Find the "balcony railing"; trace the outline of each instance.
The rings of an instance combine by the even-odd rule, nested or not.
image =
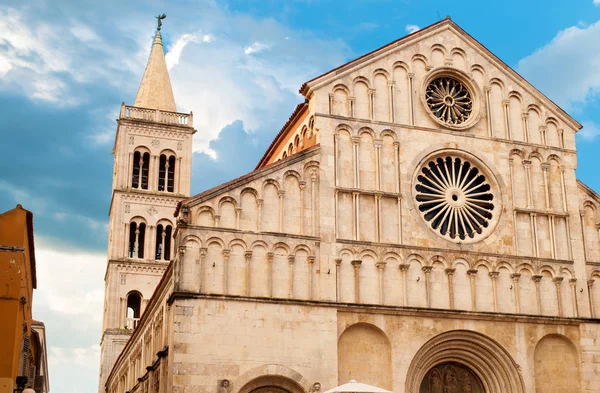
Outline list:
[[[126,328],[129,330],[134,330],[138,325],[140,318],[127,318],[126,323]]]
[[[120,119],[130,119],[161,123],[173,125],[193,127],[193,113],[186,114],[175,112],[164,111],[156,109],[140,108],[126,105],[123,103],[121,107],[120,115]]]

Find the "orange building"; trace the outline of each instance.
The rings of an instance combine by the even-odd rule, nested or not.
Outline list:
[[[37,287],[35,254],[33,228],[33,213],[24,209],[21,205],[0,215],[0,393],[12,393],[21,387],[32,387],[39,393],[47,391],[45,336],[44,341],[40,340],[39,335],[32,330],[32,310],[33,290]],[[44,377],[39,379],[40,373],[44,373]]]

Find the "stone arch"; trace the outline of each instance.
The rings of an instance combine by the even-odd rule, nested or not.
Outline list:
[[[276,386],[293,393],[307,393],[310,389],[310,382],[301,374],[293,369],[281,364],[266,364],[254,368],[248,371],[239,377],[233,382],[232,391],[239,393],[249,393],[258,388],[264,386]]]
[[[361,322],[348,327],[343,331],[338,339],[338,385],[353,379],[369,384],[391,390],[392,388],[392,345],[387,335],[378,327],[374,325]],[[359,363],[356,359],[360,359]]]
[[[466,71],[467,69],[467,65],[466,61],[467,57],[466,52],[461,48],[456,47],[452,49],[450,53],[450,57],[452,61],[452,65],[457,68],[461,70]]]
[[[561,392],[578,393],[580,386],[578,351],[574,344],[567,337],[557,334],[550,334],[545,336],[537,343],[534,353],[535,383],[537,393],[556,392]],[[556,361],[556,357],[560,357],[560,362]]]
[[[332,95],[331,114],[345,117],[349,116],[349,103],[350,91],[344,84],[339,84],[334,86]]]
[[[215,213],[214,209],[210,206],[205,205],[198,208],[197,219],[198,220],[196,224],[202,226],[214,227],[214,218],[216,214]]]
[[[359,76],[353,80],[353,92],[355,101],[354,104],[354,110],[353,117],[357,118],[366,119],[370,119],[370,104],[369,91],[371,87],[367,79]]]
[[[496,341],[480,333],[466,330],[455,330],[439,334],[424,344],[414,357],[409,367],[406,380],[405,393],[418,393],[421,382],[430,369],[441,363],[450,362],[456,362],[467,367],[472,370],[482,383],[486,393],[524,393],[524,384],[517,365],[508,352]]]
[[[436,67],[440,67],[445,65],[445,61],[447,56],[447,52],[446,48],[442,45],[436,43],[431,46],[431,53],[430,57],[431,57],[432,66]]]

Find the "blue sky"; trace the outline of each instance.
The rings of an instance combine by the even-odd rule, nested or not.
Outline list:
[[[52,392],[96,392],[108,218],[111,188],[112,148],[120,102],[132,104],[145,66],[155,26],[154,14],[168,13],[162,29],[174,91],[179,111],[194,111],[195,128],[192,191],[193,195],[251,170],[298,102],[303,101],[296,91],[304,81],[448,15],[463,28],[586,126],[578,135],[579,162],[578,177],[595,190],[600,191],[595,155],[600,148],[600,4],[600,0],[565,1],[407,1],[395,0],[347,1],[292,0],[288,1],[128,1],[0,0],[0,178],[0,212],[20,204],[34,212],[39,282],[34,301],[35,318],[47,322]]]

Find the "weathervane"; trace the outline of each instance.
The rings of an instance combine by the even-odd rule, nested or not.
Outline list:
[[[162,20],[166,18],[166,14],[162,13],[164,14],[154,17],[157,19],[158,25],[157,30],[160,31],[161,29],[162,24]]]

